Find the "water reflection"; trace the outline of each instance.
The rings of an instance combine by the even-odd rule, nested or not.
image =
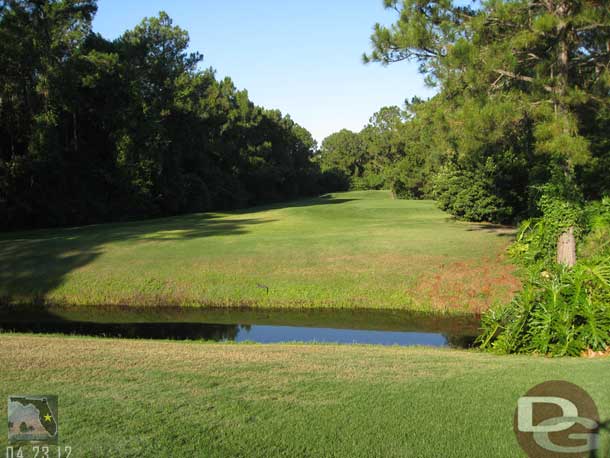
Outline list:
[[[90,308],[14,308],[0,307],[0,332],[53,333],[109,337],[182,340],[249,341],[264,343],[289,342],[325,342],[393,345],[413,345],[467,347],[471,345],[478,328],[478,320],[470,315],[453,317],[405,312],[372,311],[366,310],[355,311],[303,310],[296,311],[187,309],[170,308],[142,309],[112,307]]]

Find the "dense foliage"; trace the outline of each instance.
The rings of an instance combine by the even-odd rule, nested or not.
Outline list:
[[[604,351],[610,347],[610,198],[580,206],[576,201],[567,206],[564,199],[557,199],[557,190],[548,186],[541,199],[542,217],[526,221],[521,226],[517,240],[511,248],[512,257],[522,265],[526,273],[523,291],[519,292],[512,302],[492,309],[483,316],[483,334],[478,338],[483,348],[502,353],[528,353],[533,352],[557,356],[578,355],[587,350]],[[556,234],[577,221],[579,229],[579,262],[571,269],[554,262]]]
[[[311,159],[316,146],[309,132],[279,112],[255,106],[244,91],[237,90],[230,79],[216,80],[213,69],[200,70],[201,55],[187,52],[189,40],[187,32],[173,25],[166,13],[146,20],[112,42],[92,32],[91,22],[96,10],[96,0],[0,0],[0,193],[0,229],[77,224],[243,206],[260,202],[318,193],[326,185],[333,186],[334,175],[321,176],[317,165]]]
[[[359,135],[363,146],[358,154],[359,168],[342,167],[351,176],[353,186],[391,187],[399,197],[436,197],[442,208],[462,219],[478,221],[510,222],[538,214],[538,187],[550,181],[558,169],[582,190],[584,199],[597,199],[610,192],[607,172],[610,166],[610,12],[607,2],[552,0],[540,2],[525,0],[492,0],[461,7],[451,0],[384,0],[385,6],[398,12],[398,20],[390,28],[377,24],[372,39],[373,50],[364,60],[388,64],[404,60],[417,60],[429,84],[438,88],[438,94],[429,101],[408,104],[404,114],[395,108],[383,109]],[[323,165],[348,163],[355,158],[351,150],[324,141],[321,151]],[[392,112],[392,121],[379,125],[378,119]]]
[[[372,116],[368,124],[359,132],[354,132],[344,129],[327,137],[322,144],[317,158],[323,170],[334,170],[348,178],[350,189],[391,189],[398,198],[431,198],[433,193],[433,174],[438,170],[440,158],[438,151],[440,137],[430,127],[434,113],[430,109],[432,102],[425,104],[415,98],[404,110],[396,106],[384,107]]]

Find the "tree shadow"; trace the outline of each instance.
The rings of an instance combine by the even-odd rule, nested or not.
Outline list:
[[[480,231],[495,235],[499,237],[509,237],[514,238],[517,232],[517,228],[512,226],[503,225],[488,223],[470,223],[468,229],[465,229],[469,232]]]
[[[102,254],[106,244],[116,242],[153,242],[157,243],[206,237],[245,234],[251,226],[275,221],[270,219],[248,218],[222,219],[222,215],[208,214],[194,214],[190,215],[126,223],[118,223],[61,229],[43,230],[4,234],[0,238],[0,302],[7,303],[25,298],[41,297],[61,284],[69,273],[90,264]]]
[[[129,222],[103,224],[79,227],[36,230],[0,234],[0,303],[8,303],[16,301],[31,301],[31,298],[42,298],[49,292],[60,285],[68,274],[93,262],[104,252],[104,245],[115,242],[161,242],[245,234],[251,226],[274,222],[272,218],[257,218],[256,214],[266,210],[340,204],[355,200],[351,199],[334,198],[328,194],[323,196],[261,206],[221,213],[201,213]]]
[[[335,198],[330,194],[327,194],[317,197],[284,202],[272,203],[258,206],[235,210],[227,213],[234,214],[257,213],[257,212],[280,209],[287,208],[307,207],[323,205],[333,205],[346,203],[358,200],[357,198]]]

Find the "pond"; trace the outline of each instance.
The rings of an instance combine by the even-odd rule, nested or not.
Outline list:
[[[307,309],[294,310],[181,308],[173,307],[136,308],[132,307],[6,307],[0,307],[0,332],[56,333],[74,335],[177,340],[248,341],[264,343],[291,342],[315,342],[396,345],[412,345],[464,347],[470,346],[478,332],[479,320],[472,315],[445,315],[423,314],[403,311]]]

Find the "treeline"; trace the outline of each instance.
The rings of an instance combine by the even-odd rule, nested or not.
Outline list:
[[[345,186],[354,189],[391,189],[396,198],[419,199],[435,199],[441,207],[463,220],[511,223],[539,213],[538,203],[544,186],[552,181],[565,179],[564,169],[553,153],[537,150],[536,132],[541,128],[526,109],[516,110],[517,100],[485,103],[469,100],[456,101],[445,99],[442,93],[427,101],[415,99],[402,107],[385,107],[373,115],[368,124],[359,133],[344,129],[330,135],[323,141],[317,157],[322,169],[346,177]],[[595,123],[582,129],[584,141],[589,149],[584,162],[573,165],[574,175],[570,179],[584,200],[598,199],[610,193],[610,112],[599,111],[594,118]]]
[[[460,6],[451,1],[385,0],[386,7],[399,11],[397,22],[388,28],[377,24],[372,39],[373,50],[364,60],[389,64],[403,60],[417,61],[429,84],[438,88],[438,94],[428,101],[414,100],[403,109],[392,107],[382,109],[360,133],[344,131],[332,135],[323,142],[319,159],[324,169],[336,168],[349,175],[352,187],[391,188],[400,197],[437,199],[442,208],[463,219],[478,221],[511,222],[540,212],[540,197],[549,184],[560,193],[554,197],[566,201],[598,199],[610,191],[610,9],[607,1],[596,2],[499,0],[472,6]]]
[[[369,122],[359,133],[344,129],[325,138],[315,158],[325,171],[333,171],[335,175],[344,179],[344,186],[354,190],[369,189],[390,189],[397,198],[417,199],[422,198],[434,198],[433,179],[438,172],[443,159],[442,138],[431,123],[434,117],[433,102],[425,102],[415,98],[402,108],[396,106],[384,107],[370,118]]]
[[[238,91],[230,79],[217,80],[212,69],[199,70],[202,55],[188,52],[189,33],[175,26],[165,13],[147,19],[112,42],[92,32],[92,20],[96,10],[96,0],[0,0],[0,210],[0,229],[70,225],[240,207],[263,202],[319,193],[327,189],[318,166],[311,159],[316,144],[308,131],[277,111],[264,109],[251,103],[246,91]]]

